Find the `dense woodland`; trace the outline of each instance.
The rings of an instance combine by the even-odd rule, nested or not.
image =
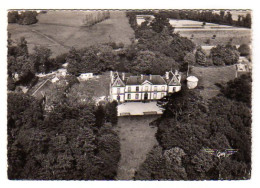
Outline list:
[[[251,90],[252,84],[251,75],[244,75],[233,80],[222,86],[221,93],[208,101],[204,101],[199,94],[199,89],[189,90],[182,87],[181,91],[165,97],[157,103],[165,110],[163,114],[156,122],[158,129],[156,136],[159,145],[153,148],[142,165],[136,173],[135,179],[140,180],[217,180],[222,179],[227,180],[236,179],[238,180],[249,179],[251,175]],[[237,149],[238,152],[228,157],[219,158],[204,151],[209,148],[212,149]]]

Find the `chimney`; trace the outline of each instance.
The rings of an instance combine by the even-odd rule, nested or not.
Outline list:
[[[122,76],[122,80],[125,80],[125,73],[123,71]]]
[[[169,78],[169,72],[166,72],[165,77],[168,81]]]
[[[141,74],[141,80],[143,80],[143,74]]]
[[[178,70],[176,68],[175,70],[175,75],[179,74],[178,73]]]
[[[152,75],[150,73],[150,80],[152,80]]]
[[[113,83],[114,79],[113,71],[110,71],[111,83]]]

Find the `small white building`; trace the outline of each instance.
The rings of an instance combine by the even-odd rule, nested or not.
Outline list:
[[[188,89],[193,89],[197,87],[198,82],[198,78],[194,76],[190,76],[188,77],[187,78],[187,85]]]
[[[91,78],[93,78],[93,73],[82,73],[78,78],[79,81],[85,81]]]

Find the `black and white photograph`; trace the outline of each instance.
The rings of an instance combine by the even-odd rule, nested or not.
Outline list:
[[[250,9],[96,9],[8,9],[6,13],[7,21],[7,69],[6,73],[7,99],[7,129],[7,162],[6,173],[9,180],[76,180],[150,181],[154,180],[165,181],[239,180],[247,181],[251,179],[252,170],[252,99],[253,67],[254,63],[253,52],[252,18],[255,12]]]

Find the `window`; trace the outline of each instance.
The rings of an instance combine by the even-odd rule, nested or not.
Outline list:
[[[165,96],[164,93],[161,93],[161,98],[163,98]]]
[[[139,92],[139,87],[137,86],[136,88],[136,92]]]
[[[128,87],[128,92],[131,92],[131,87]]]
[[[120,88],[117,88],[117,92],[119,95],[120,92]]]
[[[162,91],[165,91],[165,86],[162,86]]]
[[[175,86],[174,88],[173,86],[172,92],[175,92],[176,90]]]
[[[154,86],[154,91],[157,91],[157,86]]]
[[[131,99],[131,94],[128,94],[128,99]]]
[[[139,99],[139,94],[136,94],[135,97],[135,99]]]
[[[154,93],[154,94],[153,98],[156,99],[157,99],[157,93]]]
[[[148,91],[148,86],[145,86],[145,91]]]

